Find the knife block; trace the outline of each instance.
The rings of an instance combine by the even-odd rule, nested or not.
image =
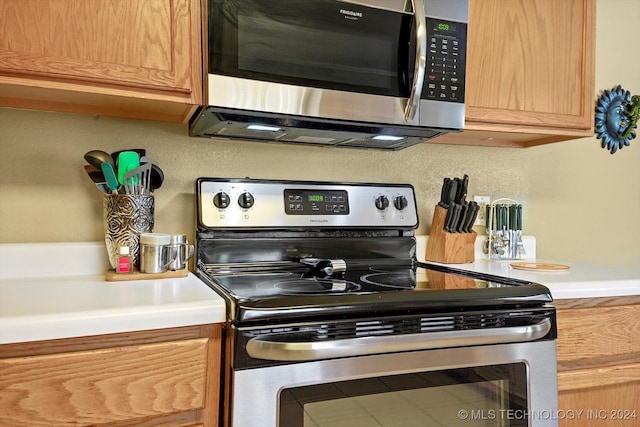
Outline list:
[[[444,229],[447,210],[436,204],[430,234],[428,239],[425,260],[430,261],[444,263],[465,263],[474,262],[475,244],[477,233],[474,231],[466,233],[454,233],[446,232]]]

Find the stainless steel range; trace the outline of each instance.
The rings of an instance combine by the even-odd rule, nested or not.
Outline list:
[[[222,416],[227,427],[368,426],[557,426],[557,401],[555,312],[549,290],[541,285],[499,277],[477,275],[440,265],[417,262],[414,232],[418,224],[416,195],[411,185],[201,178],[196,181],[197,219],[197,275],[224,298],[227,304]]]

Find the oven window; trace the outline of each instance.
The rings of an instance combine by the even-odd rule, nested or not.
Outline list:
[[[514,427],[527,426],[527,372],[525,363],[499,365],[397,375],[355,380],[285,389],[280,396],[280,426],[329,427],[346,426],[350,427],[395,426],[411,427],[436,426],[510,426]]]

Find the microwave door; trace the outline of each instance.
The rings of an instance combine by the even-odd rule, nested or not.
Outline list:
[[[416,37],[413,13],[405,11],[332,0],[278,1],[272,0],[233,2],[229,0],[210,0],[209,74],[231,77],[248,81],[286,85],[278,89],[278,93],[290,92],[300,88],[321,92],[322,101],[330,95],[326,92],[340,92],[338,103],[364,106],[375,111],[386,111],[385,117],[399,124],[406,124],[405,117],[414,122],[424,76],[424,53],[426,45],[423,22],[419,25]],[[260,106],[216,104],[221,107],[261,110]],[[384,102],[385,106],[375,106],[377,100]],[[255,91],[245,97],[255,99]],[[240,90],[233,88],[237,100]],[[415,0],[418,8],[422,9],[422,3]],[[418,14],[424,19],[424,12]]]

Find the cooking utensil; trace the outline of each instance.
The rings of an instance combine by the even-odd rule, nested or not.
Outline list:
[[[164,174],[162,170],[158,165],[154,164],[152,164],[151,177],[151,184],[150,191],[152,192],[161,187],[164,181]]]
[[[105,182],[105,178],[102,171],[94,166],[89,164],[84,166],[85,170],[90,178],[94,183],[103,183]]]
[[[150,194],[150,188],[152,163],[147,163],[143,165],[131,170],[124,175],[124,180],[123,184],[127,193],[128,194]]]
[[[151,180],[150,191],[152,192],[158,188],[162,186],[164,179],[164,174],[157,161],[156,160],[146,156],[141,156],[140,161],[141,165],[148,163],[152,164],[151,176]]]
[[[96,187],[103,193],[108,194],[110,194],[110,190],[106,182],[100,182],[99,183],[95,183]]]
[[[84,154],[84,159],[90,164],[96,168],[100,170],[102,162],[107,162],[113,167],[115,167],[115,163],[111,155],[106,152],[99,150],[92,150]]]
[[[130,171],[140,166],[140,157],[138,153],[134,151],[123,151],[118,154],[117,169],[117,179],[120,184],[125,185],[124,179],[125,175]]]
[[[515,209],[517,219],[516,224],[516,236],[517,242],[516,257],[519,258],[527,254],[526,253],[522,239],[522,215],[523,217],[522,209],[522,205],[517,205],[516,210]]]
[[[120,153],[125,152],[134,152],[138,154],[139,158],[146,156],[146,150],[144,149],[125,149],[127,150],[122,150],[116,151],[111,154],[111,156],[117,167],[118,163],[117,164]]]
[[[155,165],[159,165],[159,163],[155,160],[151,158],[144,155],[141,155],[140,158],[140,163],[142,164],[146,163],[150,163]]]
[[[115,171],[111,163],[103,162],[101,165],[102,172],[109,188],[116,195],[120,186],[119,185]]]

